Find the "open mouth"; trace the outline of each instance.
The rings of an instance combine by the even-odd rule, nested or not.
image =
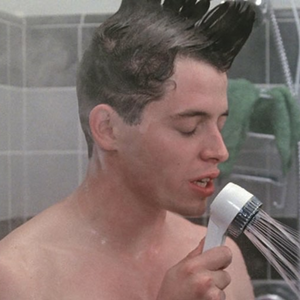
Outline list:
[[[194,181],[193,183],[200,187],[205,188],[211,180],[210,178],[202,178],[204,179]]]

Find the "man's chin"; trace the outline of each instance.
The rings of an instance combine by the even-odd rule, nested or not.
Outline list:
[[[192,211],[189,211],[184,214],[184,217],[190,219],[196,219],[203,218],[206,212],[207,212],[206,207],[202,208],[199,208]]]

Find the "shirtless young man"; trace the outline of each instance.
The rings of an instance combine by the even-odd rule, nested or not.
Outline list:
[[[203,240],[207,229],[192,224],[181,216],[199,216],[205,212],[207,199],[214,191],[213,180],[219,175],[218,164],[229,157],[220,133],[228,113],[226,93],[227,85],[226,71],[251,32],[254,15],[248,3],[231,2],[223,4],[197,28],[195,14],[202,15],[204,8],[196,13],[196,7],[192,7],[187,18],[176,14],[171,7],[172,1],[167,1],[163,10],[157,1],[123,1],[120,11],[99,28],[83,59],[78,76],[78,87],[79,108],[83,129],[87,138],[90,160],[86,177],[82,184],[72,195],[38,215],[3,239],[0,244],[0,300],[222,300],[254,300],[253,292],[241,253],[233,241],[228,240],[225,246],[217,247],[202,253]]]

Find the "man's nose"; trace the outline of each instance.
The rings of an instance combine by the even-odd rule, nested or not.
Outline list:
[[[202,159],[207,161],[211,161],[215,163],[219,163],[223,162],[227,160],[229,156],[229,154],[220,131],[216,128],[211,134],[207,140],[201,153]]]

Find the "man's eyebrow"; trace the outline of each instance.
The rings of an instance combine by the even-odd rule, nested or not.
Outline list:
[[[172,116],[171,118],[174,119],[178,119],[192,117],[203,116],[207,116],[205,117],[209,116],[209,114],[203,111],[195,110],[188,110],[181,112]]]
[[[188,110],[177,114],[173,116],[172,115],[172,119],[185,118],[191,117],[195,117],[200,116],[209,117],[210,114],[206,112],[197,110]],[[220,115],[221,116],[227,116],[229,115],[229,111],[227,109],[225,112]]]

